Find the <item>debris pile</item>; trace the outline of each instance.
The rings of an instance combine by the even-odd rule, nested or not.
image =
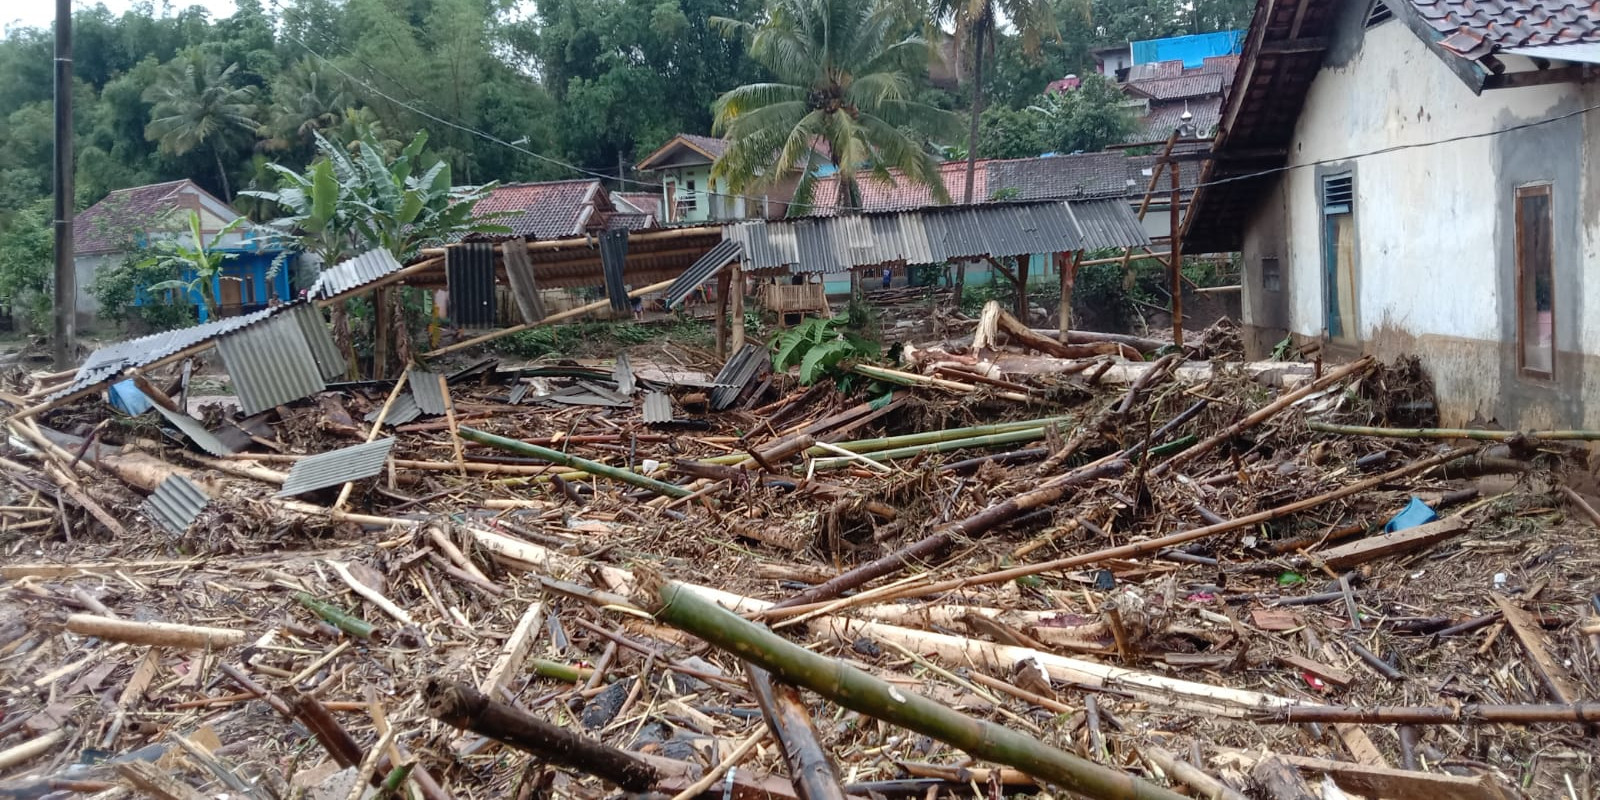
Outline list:
[[[751,345],[719,364],[678,345],[641,345],[610,363],[503,366],[492,360],[380,382],[328,384],[313,396],[260,409],[199,409],[179,360],[135,378],[155,412],[131,417],[88,395],[12,419],[0,471],[0,676],[0,797],[136,792],[161,797],[609,797],[921,797],[1069,792],[1092,797],[1595,797],[1600,647],[1599,516],[1585,497],[1583,431],[1509,432],[1385,428],[1428,404],[1411,369],[1233,361],[1226,329],[1202,338],[1215,359],[1200,362],[1145,339],[1033,331],[992,306],[971,338],[906,347],[901,365],[841,364],[838,381],[802,386]],[[12,375],[4,402],[32,409],[75,377]],[[1403,402],[1374,403],[1371,382]]]

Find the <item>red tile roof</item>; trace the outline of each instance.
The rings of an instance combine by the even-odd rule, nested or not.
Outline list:
[[[937,205],[930,188],[907,179],[899,170],[891,170],[893,182],[886,182],[865,174],[857,178],[863,211],[899,210]],[[838,190],[838,176],[830,176],[816,181],[813,197],[816,203],[810,213],[818,215],[830,215],[838,212],[835,202]],[[965,196],[965,160],[940,163],[941,178],[952,201],[959,203]],[[988,201],[986,165],[989,161],[981,158],[977,163],[974,178],[974,202]]]
[[[680,134],[681,138],[698,149],[707,153],[714,159],[720,157],[730,143],[726,139],[690,134]]]
[[[640,212],[661,217],[662,196],[660,192],[614,192],[610,195],[614,203],[624,203]]]
[[[1478,59],[1495,51],[1510,48],[1600,42],[1600,0],[1409,0],[1423,18],[1444,37],[1438,44],[1469,59]]]
[[[513,235],[542,239],[560,238],[582,234],[597,209],[597,201],[605,191],[598,180],[581,179],[562,181],[500,185],[475,205],[474,213],[479,215],[500,212],[513,212],[493,222],[511,228]]]
[[[128,242],[130,237],[150,230],[163,222],[163,218],[177,209],[200,210],[197,194],[209,194],[189,180],[181,180],[115,190],[99,202],[75,216],[73,230],[74,254],[90,255],[120,251]],[[219,198],[217,204],[227,206]]]

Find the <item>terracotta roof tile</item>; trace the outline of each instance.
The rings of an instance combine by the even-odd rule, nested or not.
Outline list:
[[[182,191],[186,186],[203,193],[191,180],[181,180],[115,190],[97,203],[75,216],[73,232],[74,252],[81,255],[115,252],[125,244],[127,237],[150,229],[162,221],[163,216],[179,208],[198,208],[196,203],[186,199]]]
[[[1502,49],[1562,44],[1600,42],[1600,0],[1409,0],[1426,22],[1442,35],[1441,46],[1466,58],[1477,59]]]
[[[494,222],[512,228],[512,235],[544,239],[559,238],[581,234],[595,210],[595,197],[602,188],[598,180],[575,180],[501,185],[474,206],[474,214],[515,212]]]
[[[681,138],[698,148],[710,153],[713,158],[720,157],[730,143],[726,139],[690,134],[680,134]]]

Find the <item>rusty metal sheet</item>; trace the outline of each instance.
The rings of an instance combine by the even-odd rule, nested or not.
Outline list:
[[[296,461],[276,497],[289,497],[374,476],[381,472],[396,440],[391,437],[315,455]]]

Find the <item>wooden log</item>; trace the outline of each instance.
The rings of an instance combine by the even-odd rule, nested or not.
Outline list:
[[[424,693],[429,715],[447,724],[472,731],[525,751],[554,764],[593,774],[628,791],[641,792],[651,789],[658,782],[660,775],[651,765],[633,755],[548,723],[517,707],[488,698],[471,685],[430,678]]]
[[[680,628],[766,669],[779,679],[809,689],[852,710],[940,739],[977,757],[1012,766],[1074,792],[1097,798],[1156,798],[1176,800],[1182,796],[1129,775],[1044,745],[1032,736],[967,716],[915,694],[907,693],[842,662],[795,645],[766,628],[740,618],[680,584],[663,580],[657,573],[640,573],[634,600],[664,623]]]
[[[1198,456],[1206,453],[1243,432],[1263,422],[1302,399],[1368,370],[1376,362],[1372,357],[1366,356],[1329,372],[1322,377],[1299,389],[1286,393],[1274,401],[1220,432],[1173,456],[1150,471],[1150,478],[1156,478],[1182,466]]]
[[[38,756],[49,752],[64,739],[67,733],[65,729],[58,728],[37,737],[20,743],[0,751],[0,771],[22,764]]]
[[[1600,513],[1580,495],[1567,486],[1560,487],[1560,492],[1582,512],[1596,528],[1600,528]]]
[[[839,782],[835,766],[820,742],[812,720],[797,690],[790,685],[773,683],[769,673],[760,667],[746,663],[745,667],[750,684],[769,729],[775,734],[789,768],[789,775],[798,795],[805,800],[844,800],[845,796]]]
[[[1289,765],[1302,772],[1328,774],[1342,790],[1366,797],[1390,800],[1507,800],[1515,796],[1492,776],[1487,774],[1467,777],[1372,766],[1350,762],[1273,753],[1270,757]],[[1258,754],[1226,749],[1225,754],[1249,763],[1261,760]]]
[[[423,354],[423,358],[434,358],[499,339],[522,331],[579,317],[609,308],[611,301],[605,299],[550,315],[535,323],[525,323],[485,334],[445,346]],[[631,298],[639,297],[668,288],[676,279],[659,282],[633,290],[627,294]]]
[[[114,765],[117,772],[130,786],[146,796],[163,800],[203,800],[207,797],[150,762],[136,761],[120,762]]]
[[[1463,532],[1469,527],[1466,521],[1457,515],[1391,533],[1376,535],[1338,546],[1317,553],[1315,557],[1332,569],[1341,570],[1378,559],[1406,553],[1425,548]]]
[[[80,635],[91,636],[105,640],[142,645],[173,647],[188,649],[214,649],[241,644],[247,639],[244,631],[160,622],[142,622],[109,618],[87,614],[74,614],[67,617],[66,630]]]

